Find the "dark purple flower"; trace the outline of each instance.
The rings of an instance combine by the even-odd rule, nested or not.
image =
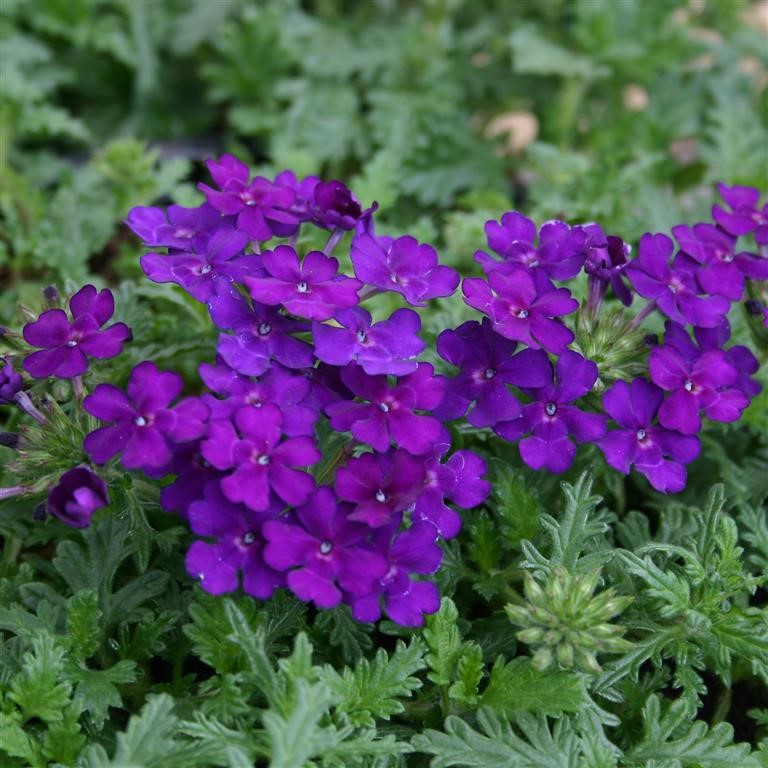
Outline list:
[[[313,601],[318,608],[330,608],[341,603],[342,591],[357,596],[369,594],[388,569],[386,558],[369,548],[366,541],[370,529],[366,525],[348,520],[349,505],[339,505],[331,488],[324,486],[315,490],[309,500],[289,515],[287,521],[275,520],[266,522],[263,527],[263,534],[268,543],[264,551],[264,559],[272,567],[280,571],[291,569],[287,575],[287,585],[300,600]]]
[[[729,301],[718,296],[705,297],[698,296],[699,290],[694,274],[695,263],[679,254],[670,266],[669,260],[674,250],[674,242],[667,235],[646,233],[641,238],[638,257],[627,266],[627,275],[638,293],[645,298],[654,300],[662,312],[675,322],[710,327],[718,325],[729,309]]]
[[[354,503],[356,508],[349,516],[350,520],[363,522],[374,528],[388,524],[401,512],[413,502],[422,490],[425,478],[424,460],[399,449],[382,454],[366,454],[350,459],[346,465],[337,470],[335,481],[336,493],[340,499]]]
[[[21,375],[16,372],[10,359],[0,357],[0,405],[9,404],[13,403],[15,396],[22,388],[23,383]]]
[[[623,381],[617,381],[603,394],[603,404],[607,413],[622,429],[611,430],[603,437],[596,441],[610,466],[623,474],[628,474],[632,465],[647,478],[655,489],[665,493],[675,493],[682,490],[686,483],[686,471],[683,465],[693,461],[701,450],[698,438],[681,434],[654,424],[659,408],[663,400],[663,391],[645,379],[636,379],[630,385]]]
[[[495,431],[506,440],[514,441],[527,434],[532,434],[519,442],[520,455],[526,464],[533,469],[545,468],[555,473],[563,472],[571,466],[576,452],[571,436],[579,443],[595,441],[604,435],[606,430],[606,417],[602,414],[589,413],[569,404],[588,394],[598,377],[598,369],[595,363],[568,349],[557,362],[557,384],[555,385],[550,368],[550,381],[546,386],[527,391],[536,401],[523,407],[522,415],[518,419],[495,426]]]
[[[426,475],[424,489],[417,499],[414,510],[414,519],[428,521],[436,527],[440,535],[446,540],[458,535],[461,525],[461,517],[444,503],[447,498],[462,509],[469,509],[483,502],[490,493],[491,487],[489,482],[482,479],[487,470],[485,462],[475,454],[467,450],[461,450],[454,453],[444,464],[440,464],[440,456],[448,449],[447,444],[437,447],[434,456],[429,458],[426,463]]]
[[[579,305],[566,288],[546,288],[525,270],[519,268],[506,274],[496,271],[490,272],[487,282],[480,278],[466,278],[462,285],[465,301],[468,305],[489,316],[497,333],[509,339],[523,342],[534,349],[543,348],[555,354],[561,354],[575,337],[572,331],[556,318],[574,312]]]
[[[426,345],[418,336],[421,325],[420,317],[414,311],[404,308],[398,309],[386,320],[373,324],[370,313],[359,307],[336,312],[335,319],[341,327],[315,322],[313,328],[316,355],[322,361],[335,366],[342,366],[355,361],[370,375],[387,374],[401,376],[415,371],[418,364],[414,358],[422,352]]]
[[[232,155],[225,154],[218,161],[208,160],[206,164],[215,182],[222,191],[217,191],[202,183],[197,186],[206,196],[209,203],[224,215],[237,215],[237,228],[245,232],[252,239],[262,241],[270,239],[274,236],[282,237],[292,235],[298,229],[299,219],[290,209],[294,201],[295,193],[290,187],[277,185],[262,177],[256,177],[249,182],[250,172],[247,166]]]
[[[261,256],[266,276],[243,279],[253,299],[264,304],[273,306],[282,304],[292,314],[315,320],[325,320],[331,318],[338,310],[355,306],[359,301],[357,292],[362,287],[360,281],[338,274],[338,261],[319,251],[310,251],[301,262],[295,250],[288,245],[280,245],[272,251],[265,251]]]
[[[631,249],[621,238],[614,236],[606,236],[599,225],[592,223],[575,227],[584,233],[585,237],[584,247],[586,258],[584,265],[585,272],[589,275],[589,291],[588,304],[597,310],[601,304],[609,283],[617,297],[626,307],[631,305],[633,297],[623,278],[628,263],[627,258]]]
[[[269,370],[257,379],[242,376],[224,364],[214,366],[203,363],[200,367],[200,376],[207,386],[215,392],[227,396],[223,401],[211,396],[203,396],[203,400],[209,407],[212,419],[229,418],[242,407],[260,408],[268,404],[275,404],[283,414],[282,432],[289,437],[313,435],[318,413],[315,409],[303,404],[310,392],[311,384],[307,378],[296,372],[292,372],[274,362]]]
[[[436,585],[432,582],[411,580],[411,574],[428,574],[437,571],[442,558],[442,551],[436,542],[437,532],[433,525],[425,521],[416,521],[407,530],[397,533],[397,526],[389,526],[374,533],[374,543],[377,550],[387,559],[389,566],[387,573],[380,580],[377,588],[366,596],[349,596],[353,616],[359,621],[372,622],[381,617],[381,601],[383,596],[385,609],[390,619],[402,626],[421,626],[424,621],[424,615],[436,612],[440,606],[440,596]]]
[[[492,426],[499,422],[512,420],[520,415],[521,408],[517,398],[508,390],[508,385],[531,388],[543,386],[549,381],[551,374],[547,354],[541,350],[525,350],[513,355],[518,344],[495,333],[488,318],[483,318],[482,325],[474,320],[466,322],[456,329],[443,331],[438,338],[437,348],[441,357],[462,370],[456,378],[448,379],[446,395],[434,414],[442,420],[451,420],[462,417],[471,405],[475,403],[468,417],[468,422],[477,427]]]
[[[216,539],[213,543],[195,541],[188,550],[185,563],[190,576],[199,579],[201,587],[210,594],[217,595],[237,590],[240,572],[245,593],[261,599],[268,599],[276,588],[284,585],[284,577],[265,563],[263,557],[265,542],[260,531],[264,522],[275,517],[278,510],[274,509],[257,512],[239,504],[234,504],[223,495],[217,482],[210,482],[205,486],[204,499],[193,503],[189,510],[190,527],[195,534]]]
[[[78,528],[84,528],[89,526],[93,515],[97,510],[107,506],[109,502],[107,487],[103,480],[85,466],[80,466],[65,472],[60,478],[58,484],[51,489],[46,502],[46,508],[49,513],[68,525]]]
[[[150,280],[157,283],[175,283],[183,288],[197,301],[206,302],[217,293],[221,283],[242,282],[247,277],[258,275],[261,271],[261,257],[255,254],[243,255],[244,249],[248,243],[248,237],[244,232],[230,229],[219,229],[209,237],[198,238],[191,245],[191,250],[168,255],[149,253],[141,257],[141,267]]]
[[[319,226],[330,229],[335,228],[346,230],[353,230],[363,213],[360,203],[345,184],[337,180],[332,180],[327,182],[320,182],[314,188],[314,220]]]
[[[356,276],[365,283],[382,291],[392,291],[402,294],[408,303],[414,306],[425,306],[426,300],[452,295],[459,283],[459,274],[450,267],[439,265],[437,253],[431,245],[419,244],[415,237],[405,236],[395,239],[363,233],[353,237],[350,255]]]
[[[235,414],[233,419],[217,419],[210,422],[207,439],[202,442],[201,451],[206,460],[218,470],[234,470],[220,482],[225,496],[232,502],[243,502],[250,508],[257,511],[265,510],[271,506],[272,492],[289,505],[301,504],[308,498],[314,487],[314,479],[307,473],[295,468],[306,467],[318,461],[321,456],[312,437],[297,437],[281,441],[283,417],[278,407],[268,403],[259,409],[242,407]]]
[[[195,208],[187,208],[176,205],[169,206],[167,212],[161,207],[133,207],[125,221],[130,229],[141,238],[145,245],[152,247],[166,247],[186,251],[191,250],[193,241],[201,234],[205,235],[225,225],[228,221],[223,219],[220,212],[207,203]]]
[[[107,359],[120,355],[124,343],[132,338],[130,330],[124,323],[116,323],[103,330],[99,330],[114,314],[114,299],[112,293],[106,289],[99,291],[89,283],[73,295],[69,302],[72,321],[62,309],[52,309],[42,313],[38,319],[24,326],[23,337],[31,346],[43,348],[27,356],[23,362],[23,368],[35,378],[54,376],[61,378],[72,378],[84,373],[88,368],[88,357]]]
[[[497,270],[507,273],[521,267],[530,270],[540,270],[552,279],[565,280],[572,278],[580,271],[585,258],[584,244],[585,234],[577,228],[573,229],[562,221],[549,221],[542,225],[539,234],[539,242],[536,246],[536,226],[531,220],[516,211],[504,213],[500,223],[492,220],[485,223],[485,230],[489,247],[502,258],[501,263],[482,251],[476,252],[475,259],[487,274]]]
[[[170,404],[183,390],[183,381],[177,373],[159,371],[154,362],[144,361],[132,369],[127,387],[127,393],[111,384],[101,383],[84,400],[84,410],[101,420],[115,423],[92,431],[85,439],[84,446],[96,463],[102,464],[122,452],[122,464],[129,469],[162,467],[171,461],[173,444],[187,442],[199,438],[204,432],[208,411],[204,404],[196,398],[186,398],[171,408]]]
[[[233,330],[235,335],[221,334],[216,350],[226,363],[241,374],[259,376],[269,368],[273,359],[290,368],[305,368],[311,366],[314,360],[311,346],[290,334],[296,331],[308,330],[308,324],[283,317],[277,308],[269,307],[257,303],[252,306],[238,291],[232,288],[212,297],[208,304],[213,323],[220,328]]]
[[[736,236],[741,236],[753,232],[755,239],[759,245],[768,245],[768,202],[759,207],[760,195],[759,189],[736,185],[729,187],[724,184],[720,183],[718,189],[722,198],[731,210],[727,211],[719,205],[713,206],[712,211],[713,218],[725,231]]]
[[[211,466],[202,456],[199,440],[173,446],[173,455],[169,464],[157,469],[144,469],[145,473],[155,480],[170,475],[176,475],[175,480],[162,488],[160,495],[160,505],[165,511],[177,513],[181,517],[187,520],[190,504],[203,497],[204,489],[209,482],[221,479],[223,474]]]
[[[676,339],[672,342],[652,349],[649,360],[649,369],[651,380],[663,389],[671,393],[659,409],[659,420],[664,427],[689,435],[694,434],[701,430],[701,411],[712,420],[726,422],[738,420],[749,401],[744,394],[733,386],[737,379],[737,371],[728,361],[723,351],[719,349],[700,351],[691,343],[693,353],[682,349],[681,342]]]
[[[711,224],[699,223],[692,228],[682,225],[673,227],[672,231],[680,245],[681,250],[700,265],[696,270],[696,277],[703,291],[734,301],[740,300],[744,292],[745,277],[761,280],[768,280],[768,260],[747,252],[735,253],[736,237]]]
[[[354,394],[366,402],[362,403],[343,401],[331,404],[326,409],[332,428],[338,431],[351,431],[355,438],[370,445],[379,452],[387,452],[391,441],[415,455],[429,452],[443,434],[443,427],[437,419],[416,413],[417,410],[430,410],[436,407],[443,397],[445,385],[443,377],[434,376],[434,368],[429,364],[421,362],[415,372],[398,380],[397,384],[391,388],[385,376],[369,376],[357,365],[348,365],[342,372],[342,380]]]

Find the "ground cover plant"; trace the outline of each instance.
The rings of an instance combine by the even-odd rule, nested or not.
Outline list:
[[[123,3],[7,3],[0,9],[3,67],[0,424],[0,754],[9,766],[680,766],[759,766],[768,764],[767,474],[768,212],[765,195],[766,9],[758,3],[440,2]]]

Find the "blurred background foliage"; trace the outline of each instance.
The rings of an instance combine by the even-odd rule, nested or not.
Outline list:
[[[446,261],[471,272],[473,250],[482,244],[482,221],[514,206],[539,219],[596,220],[629,239],[706,215],[716,180],[768,187],[765,133],[768,125],[768,4],[743,0],[648,1],[640,0],[268,0],[6,0],[0,5],[1,97],[0,138],[0,283],[4,287],[0,318],[7,321],[17,298],[35,303],[41,283],[138,277],[137,245],[120,224],[130,206],[155,202],[197,203],[194,183],[206,175],[201,160],[224,151],[236,152],[266,174],[286,167],[348,181],[363,202],[380,201],[382,227],[434,241]]]

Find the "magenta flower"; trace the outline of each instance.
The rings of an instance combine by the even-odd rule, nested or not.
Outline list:
[[[688,323],[704,327],[712,327],[719,324],[729,308],[729,301],[719,296],[704,297],[696,295],[700,293],[693,271],[695,263],[679,254],[670,265],[669,260],[674,250],[674,242],[667,235],[645,233],[640,240],[638,257],[628,265],[627,274],[632,284],[641,296],[655,301],[661,311],[674,321],[683,324]]]
[[[755,239],[759,245],[768,245],[768,201],[761,207],[759,206],[760,196],[759,190],[749,187],[736,185],[729,187],[719,182],[718,189],[722,198],[731,210],[729,211],[718,205],[713,206],[712,211],[713,219],[727,232],[736,236],[742,236],[754,231]]]
[[[556,318],[575,312],[579,305],[566,288],[554,289],[520,267],[506,274],[494,269],[489,275],[487,282],[480,278],[466,278],[462,285],[465,302],[489,317],[496,332],[509,339],[523,342],[533,349],[544,349],[555,354],[561,354],[575,337],[572,331]]]
[[[310,392],[311,382],[305,377],[274,362],[269,370],[257,379],[242,376],[224,364],[216,366],[202,364],[199,369],[201,378],[211,390],[227,397],[223,400],[207,395],[202,398],[210,410],[212,419],[224,419],[232,417],[236,411],[243,407],[261,408],[268,404],[275,404],[283,414],[282,431],[287,437],[308,436],[314,435],[314,425],[318,417],[317,411],[313,408],[303,404]]]
[[[209,204],[205,203],[197,208],[187,208],[176,205],[169,206],[167,210],[157,207],[134,207],[129,213],[124,223],[149,247],[165,247],[190,252],[194,240],[200,236],[227,225],[233,226],[234,222],[223,218],[219,212]]]
[[[630,384],[617,380],[603,396],[603,405],[610,417],[622,428],[610,431],[596,442],[603,452],[607,462],[611,467],[624,474],[629,474],[631,466],[646,477],[655,489],[665,493],[675,493],[682,490],[686,483],[686,471],[683,465],[692,462],[701,450],[698,438],[681,434],[654,424],[660,406],[663,400],[663,392],[653,384],[644,379],[636,379]]]
[[[308,437],[290,438],[281,442],[283,417],[278,407],[268,403],[259,409],[241,408],[235,413],[234,420],[218,419],[210,422],[207,439],[201,443],[201,451],[205,459],[218,470],[234,470],[221,481],[221,488],[229,501],[245,503],[252,510],[261,511],[270,508],[272,492],[289,505],[301,504],[308,498],[314,487],[314,481],[310,474],[295,468],[308,466],[318,461],[321,456],[312,438]]]
[[[693,259],[700,265],[696,270],[696,278],[703,291],[734,301],[740,300],[744,294],[745,277],[761,280],[768,280],[768,260],[747,252],[735,253],[736,237],[710,224],[700,223],[691,228],[682,225],[671,228],[682,251]]]
[[[440,464],[440,457],[447,449],[448,445],[438,445],[435,451],[435,455],[427,460],[424,489],[417,499],[414,510],[414,519],[427,521],[434,525],[441,536],[445,539],[453,538],[459,533],[461,526],[461,517],[445,503],[446,498],[463,509],[471,509],[484,501],[490,493],[491,484],[483,478],[487,470],[486,464],[480,457],[468,450],[461,450],[454,453],[444,464]]]
[[[269,368],[273,359],[290,368],[306,368],[312,365],[314,359],[311,346],[291,335],[294,331],[308,330],[308,324],[283,317],[277,309],[259,304],[251,305],[236,289],[230,288],[211,298],[208,304],[212,320],[220,328],[233,330],[235,334],[221,334],[216,350],[226,364],[241,374],[259,376]]]
[[[348,520],[348,505],[339,505],[330,487],[322,486],[314,492],[307,502],[291,513],[286,520],[273,520],[265,523],[262,530],[267,543],[264,552],[264,560],[273,568],[280,571],[289,570],[286,578],[288,586],[299,599],[314,602],[318,608],[332,608],[341,602],[343,592],[360,596],[369,594],[387,571],[388,566],[386,558],[369,548],[366,541],[370,529],[366,525]]]
[[[342,380],[353,394],[366,402],[362,403],[346,401],[333,403],[326,408],[333,429],[340,431],[351,431],[355,438],[370,445],[376,450],[383,453],[388,450],[391,441],[415,455],[427,453],[443,434],[443,427],[438,420],[429,416],[417,414],[416,410],[430,410],[437,406],[443,396],[445,386],[443,377],[434,376],[434,368],[429,364],[421,362],[415,372],[398,380],[394,387],[390,387],[385,376],[368,376],[358,365],[348,365],[342,372]]]
[[[357,277],[365,283],[382,291],[392,291],[402,294],[408,303],[414,306],[425,306],[426,300],[452,295],[459,283],[459,274],[450,267],[439,265],[437,253],[431,245],[419,244],[415,238],[408,236],[398,238],[377,237],[370,232],[356,235],[352,241],[350,257]]]
[[[365,454],[349,460],[346,465],[337,470],[335,481],[335,490],[340,499],[354,503],[356,508],[349,516],[350,520],[363,522],[374,528],[386,525],[413,502],[422,490],[425,478],[424,459],[414,457],[405,451],[397,449],[383,454]]]
[[[500,223],[492,220],[485,223],[485,231],[489,248],[502,257],[501,263],[483,251],[476,252],[475,259],[487,274],[496,270],[507,273],[521,267],[528,270],[540,270],[553,280],[570,280],[580,271],[586,255],[583,246],[586,237],[583,232],[560,221],[549,221],[542,225],[539,234],[539,242],[536,246],[536,227],[534,222],[514,210],[504,214]]]
[[[359,301],[357,293],[362,284],[357,280],[338,274],[338,261],[318,251],[310,251],[301,262],[295,250],[288,245],[280,245],[272,251],[265,251],[261,257],[266,276],[243,279],[254,300],[270,306],[282,305],[292,314],[315,320],[328,320],[339,310],[355,306]]]
[[[191,250],[167,255],[152,252],[141,257],[141,267],[149,279],[157,283],[174,283],[182,287],[194,298],[205,303],[217,293],[221,283],[242,282],[246,277],[258,275],[261,270],[261,257],[255,254],[243,255],[244,249],[248,243],[248,237],[244,232],[231,229],[219,229],[209,237],[200,237],[191,243]]]
[[[102,327],[114,314],[114,299],[112,293],[106,289],[99,291],[89,283],[70,298],[69,305],[72,321],[62,309],[52,309],[42,313],[38,319],[24,326],[23,337],[31,346],[43,348],[27,356],[23,362],[23,368],[35,378],[54,376],[61,378],[72,378],[83,374],[88,368],[88,358],[107,359],[120,355],[124,342],[131,340],[131,330],[123,323],[116,323],[101,331]]]
[[[232,155],[224,154],[218,161],[208,160],[206,164],[220,192],[202,183],[197,186],[206,196],[208,202],[224,215],[237,215],[237,228],[245,232],[252,239],[262,241],[270,239],[274,236],[282,237],[291,235],[298,229],[299,219],[290,209],[294,201],[295,194],[291,188],[277,185],[262,177],[256,177],[249,182],[250,172],[247,166]]]
[[[425,521],[416,521],[406,530],[398,533],[395,525],[380,529],[374,535],[374,543],[378,552],[388,560],[389,570],[370,594],[361,596],[350,596],[352,614],[357,621],[372,622],[381,618],[381,602],[383,597],[386,612],[391,620],[402,626],[421,626],[424,621],[424,615],[436,612],[440,606],[440,597],[438,587],[433,582],[411,580],[411,574],[430,574],[438,570],[442,557],[442,551],[436,542],[437,532],[433,525]]]
[[[519,451],[524,462],[533,469],[545,468],[554,473],[561,473],[571,467],[576,451],[571,435],[578,443],[595,441],[604,435],[606,430],[606,417],[602,414],[589,413],[569,404],[588,394],[598,377],[598,369],[595,363],[568,349],[557,362],[557,384],[555,384],[550,367],[550,381],[546,386],[527,391],[536,401],[523,407],[522,415],[516,420],[497,425],[494,430],[504,439],[514,441],[527,434],[519,443]]]
[[[649,371],[653,383],[671,393],[659,409],[659,420],[664,427],[689,435],[697,433],[702,428],[700,413],[715,421],[729,422],[738,420],[749,402],[744,393],[734,387],[738,376],[736,369],[729,362],[721,349],[699,350],[692,343],[686,349],[678,338],[686,333],[679,328],[677,335],[672,332],[672,342],[652,349],[649,360]]]
[[[172,459],[172,445],[197,439],[204,434],[208,410],[197,398],[186,398],[171,409],[170,404],[183,390],[183,381],[177,373],[159,371],[152,361],[143,361],[132,370],[125,392],[111,384],[101,383],[86,397],[83,404],[86,411],[100,420],[114,423],[110,426],[96,429],[85,438],[84,447],[96,463],[103,464],[122,452],[122,464],[129,469],[163,467]]]
[[[442,331],[437,342],[437,349],[441,357],[461,369],[458,376],[447,381],[446,396],[436,410],[436,415],[443,420],[451,420],[462,417],[474,402],[468,417],[468,422],[477,427],[486,427],[517,418],[521,412],[521,405],[508,388],[510,384],[520,387],[540,387],[547,383],[551,374],[547,354],[540,350],[524,350],[514,355],[517,344],[495,333],[488,318],[483,318],[482,325],[475,321],[467,321],[455,330]]]
[[[414,311],[404,308],[398,309],[386,320],[373,324],[370,313],[360,307],[336,312],[335,319],[341,327],[314,322],[313,327],[315,353],[320,360],[331,365],[342,366],[355,361],[370,375],[389,374],[400,376],[411,373],[416,370],[418,363],[414,358],[424,350],[426,345],[418,336],[421,325],[420,317]]]
[[[234,504],[223,495],[217,482],[209,482],[205,487],[204,498],[194,502],[189,509],[189,520],[192,531],[197,535],[212,538],[214,542],[195,541],[188,550],[185,561],[187,572],[194,578],[199,579],[200,585],[206,592],[216,595],[234,591],[238,588],[240,573],[244,592],[260,599],[268,599],[276,588],[284,585],[284,577],[265,563],[263,557],[265,542],[260,531],[264,522],[275,517],[278,509],[256,512],[240,504]]]
[[[49,493],[46,503],[48,513],[70,526],[78,528],[83,528],[89,526],[94,513],[109,504],[109,498],[105,482],[88,468],[84,466],[80,466],[65,472]]]

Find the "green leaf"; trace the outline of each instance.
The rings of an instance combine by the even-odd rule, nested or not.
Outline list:
[[[95,589],[80,590],[68,600],[67,629],[67,639],[72,658],[76,660],[84,660],[91,656],[99,647],[101,640],[101,612],[98,606],[98,599]]]
[[[539,498],[526,484],[522,473],[511,468],[504,462],[494,459],[491,463],[493,474],[493,503],[491,508],[501,521],[503,537],[503,543],[512,548],[517,548],[523,539],[532,540],[538,531],[541,506]]]
[[[66,670],[65,679],[75,685],[75,699],[80,705],[84,711],[88,711],[96,727],[100,730],[108,716],[108,707],[120,707],[124,704],[116,685],[131,683],[136,680],[136,664],[132,661],[123,660],[106,670],[96,670],[73,664],[68,666]]]
[[[450,684],[453,679],[453,674],[462,649],[462,640],[457,624],[458,612],[454,603],[450,598],[442,598],[440,610],[436,613],[426,617],[426,628],[422,631],[429,650],[425,658],[430,670],[427,677],[437,685],[446,686]]]
[[[467,707],[475,708],[477,704],[478,688],[484,673],[483,648],[475,642],[465,642],[460,657],[456,666],[456,674],[457,680],[450,687],[448,691],[449,697]]]
[[[355,621],[348,606],[342,605],[331,610],[320,613],[316,621],[316,626],[328,634],[332,646],[340,647],[343,653],[343,658],[352,662],[356,661],[362,657],[364,652],[372,647],[372,641],[370,636],[372,625]]]
[[[596,64],[588,57],[562,47],[543,37],[537,29],[530,25],[521,25],[510,35],[509,42],[514,55],[514,68],[516,72],[540,75],[560,75],[570,78],[574,77],[590,80],[607,76],[611,72],[606,67]]]
[[[480,706],[489,706],[500,712],[508,714],[520,710],[553,715],[565,712],[577,712],[584,705],[584,690],[579,678],[574,672],[554,671],[539,672],[532,667],[529,659],[519,657],[505,664],[503,657],[499,656],[491,670],[489,682],[480,698]]]

